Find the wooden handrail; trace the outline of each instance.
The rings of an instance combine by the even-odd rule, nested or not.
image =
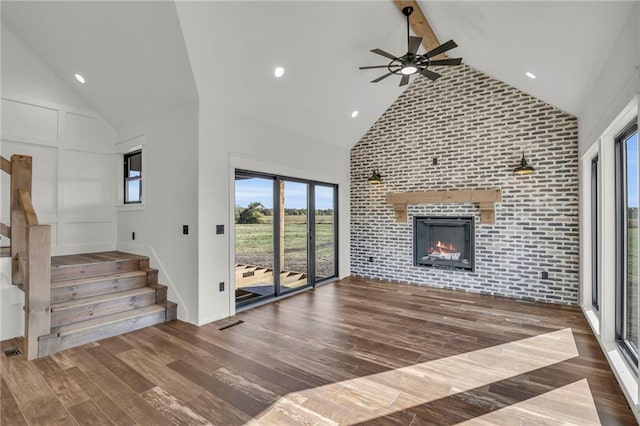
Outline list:
[[[8,238],[11,238],[11,227],[3,223],[0,223],[0,235],[4,236]]]
[[[30,156],[18,155],[11,155],[11,173],[10,186],[11,190],[10,211],[10,224],[12,232],[11,247],[12,269],[12,283],[16,285],[23,285],[23,274],[20,273],[18,257],[19,253],[26,253],[26,220],[20,200],[20,190],[25,190],[31,193],[32,173],[32,159]]]
[[[12,171],[12,169],[11,162],[5,158],[1,156],[0,157],[0,162],[1,170],[11,175]]]
[[[33,207],[30,195],[28,191],[24,189],[18,189],[19,199],[27,226],[39,225],[38,221],[37,216]]]

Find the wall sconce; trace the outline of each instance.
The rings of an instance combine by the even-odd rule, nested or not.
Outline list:
[[[378,169],[374,169],[372,174],[367,180],[368,183],[373,184],[378,184],[382,182],[382,178],[381,174],[376,170]]]
[[[535,169],[530,165],[528,164],[523,151],[523,154],[519,165],[513,170],[513,174],[516,175],[528,175],[536,173]]]

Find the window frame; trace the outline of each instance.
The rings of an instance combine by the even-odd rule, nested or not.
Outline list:
[[[137,149],[123,154],[123,196],[122,200],[124,205],[141,205],[143,202],[143,160],[142,149]],[[127,201],[128,189],[128,183],[132,181],[140,181],[140,188],[139,199],[136,201]],[[129,167],[131,158],[138,155],[140,156],[140,176],[133,177],[129,177],[129,173],[130,169]]]
[[[599,312],[599,296],[600,292],[599,285],[599,264],[600,260],[599,249],[600,239],[598,234],[599,232],[599,198],[598,194],[599,178],[599,154],[591,159],[591,237],[591,300],[592,306],[596,312]]]
[[[639,355],[626,338],[627,296],[628,287],[627,276],[627,246],[628,241],[627,232],[627,167],[625,143],[633,134],[638,132],[638,121],[637,116],[619,132],[614,139],[615,143],[615,163],[616,167],[615,174],[616,206],[616,253],[615,330],[615,339],[626,359],[637,373]]]

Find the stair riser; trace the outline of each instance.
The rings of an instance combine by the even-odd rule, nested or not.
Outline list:
[[[147,268],[145,269],[140,269],[147,273],[147,284],[151,286],[151,285],[159,283],[158,282],[158,270],[156,269],[151,268]]]
[[[51,299],[52,303],[58,303],[71,300],[103,294],[108,294],[147,286],[147,277],[141,274],[140,276],[121,278],[113,280],[94,282],[79,285],[60,288],[52,288],[51,295]]]
[[[269,273],[262,273],[253,275],[253,276],[242,278],[240,280],[236,280],[237,282],[241,282],[243,286],[248,286],[263,283],[261,284],[272,283],[273,281],[273,275],[270,271]]]
[[[156,304],[156,293],[152,291],[146,293],[128,297],[124,297],[104,302],[74,307],[70,307],[58,310],[53,307],[51,319],[51,326],[55,327],[95,318],[119,312],[131,310]]]
[[[122,260],[89,264],[52,267],[51,272],[51,282],[55,282],[96,276],[110,274],[135,271],[139,269],[140,260],[132,259],[130,260]]]
[[[163,304],[166,306],[166,322],[177,320],[177,304],[173,302],[168,301]]]
[[[159,304],[163,304],[168,301],[167,300],[167,294],[168,290],[167,286],[160,284],[154,284],[148,286],[156,290],[156,303]]]
[[[300,282],[306,282],[306,276],[303,276],[303,274],[295,274],[285,277],[281,277],[281,284],[290,284]]]
[[[40,337],[39,342],[39,357],[43,357],[63,350],[128,332],[161,323],[166,321],[167,314],[164,310],[139,317],[105,325],[94,329],[80,331],[72,334],[59,336],[54,334]]]

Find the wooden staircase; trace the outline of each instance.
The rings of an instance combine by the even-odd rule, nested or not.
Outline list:
[[[32,170],[32,157],[23,155],[13,155],[9,161],[0,155],[0,169],[10,176],[10,226],[0,222],[0,234],[10,239],[12,245],[0,248],[0,256],[11,256],[11,282],[25,292],[25,311],[24,350],[29,360],[45,356],[61,350],[152,325],[177,319],[177,304],[167,301],[167,287],[157,283],[158,271],[149,267],[149,261],[147,257],[113,251],[109,252],[51,257],[51,231],[49,225],[39,223],[31,198]]]
[[[45,356],[62,350],[163,322],[175,320],[177,313],[177,304],[167,301],[167,287],[158,283],[158,270],[149,267],[149,258],[117,251],[53,257],[51,263],[51,333],[38,338],[38,357]]]

